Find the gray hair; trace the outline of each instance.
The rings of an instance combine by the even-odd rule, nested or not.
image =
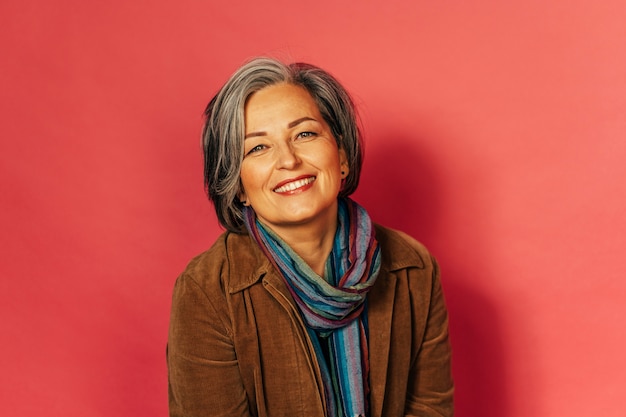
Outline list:
[[[337,142],[338,147],[346,152],[349,171],[339,195],[343,198],[353,193],[358,185],[362,161],[361,141],[355,108],[351,97],[336,79],[325,71],[313,65],[302,63],[284,64],[277,60],[269,58],[256,58],[239,68],[211,100],[204,113],[206,119],[203,130],[204,174],[204,182],[209,199],[213,202],[219,222],[228,230],[238,233],[243,233],[243,206],[238,197],[241,191],[240,172],[244,155],[243,146],[245,131],[244,108],[248,98],[254,93],[266,87],[281,83],[289,83],[303,87],[311,94]]]

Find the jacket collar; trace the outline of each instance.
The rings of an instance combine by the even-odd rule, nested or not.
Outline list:
[[[230,269],[230,280],[228,284],[228,291],[232,294],[244,290],[259,281],[263,276],[274,271],[274,267],[249,234],[242,234],[228,233],[226,237],[226,248],[228,259],[228,265]]]
[[[392,272],[411,267],[423,269],[425,264],[423,259],[418,253],[407,241],[407,239],[413,240],[402,232],[397,231],[375,224],[376,238],[379,243],[382,256],[382,262],[381,269],[388,272]]]
[[[273,275],[278,273],[254,240],[247,234],[227,233],[226,238],[227,254],[231,271],[228,292],[233,293],[241,291],[253,285],[268,273]],[[393,231],[375,224],[376,237],[380,245],[382,258],[381,271],[391,272],[411,267],[422,269],[424,265],[424,261],[414,248],[407,243],[402,232]],[[383,280],[389,274],[381,274]]]

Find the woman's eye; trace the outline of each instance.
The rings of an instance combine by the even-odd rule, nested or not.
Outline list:
[[[311,138],[317,136],[317,134],[313,132],[302,132],[298,134],[297,138]]]
[[[247,156],[248,155],[264,150],[266,148],[265,145],[256,145],[247,152]]]

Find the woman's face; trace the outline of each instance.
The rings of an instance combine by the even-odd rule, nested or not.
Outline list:
[[[282,230],[318,222],[322,225],[335,224],[337,213],[337,197],[341,187],[341,181],[349,172],[344,150],[339,150],[336,141],[312,97],[304,88],[286,83],[267,87],[253,94],[248,100],[245,107],[245,128],[244,155],[240,176],[243,189],[239,198],[254,209],[258,219],[278,233]]]

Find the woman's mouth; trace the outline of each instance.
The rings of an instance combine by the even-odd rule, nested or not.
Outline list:
[[[314,176],[304,178],[289,182],[278,187],[273,190],[274,192],[279,193],[287,193],[295,191],[313,182],[317,178]]]

